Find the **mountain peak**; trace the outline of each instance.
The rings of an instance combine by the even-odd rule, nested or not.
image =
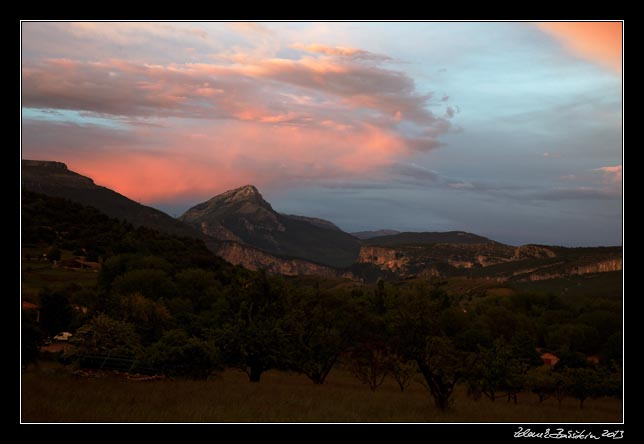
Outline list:
[[[241,187],[230,190],[216,196],[212,200],[220,202],[233,203],[245,201],[250,201],[265,206],[271,206],[263,198],[261,194],[254,185],[249,184]]]
[[[258,190],[254,185],[248,184],[230,191],[237,195],[246,196],[258,196],[262,197]]]
[[[360,246],[355,238],[342,231],[332,223],[321,219],[280,214],[263,198],[255,186],[248,184],[220,194],[187,210],[179,219],[205,234],[219,240],[243,243],[280,257],[299,258],[330,266],[347,267],[353,263],[358,256]]]

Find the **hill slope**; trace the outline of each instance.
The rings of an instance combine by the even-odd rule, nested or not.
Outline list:
[[[360,247],[357,239],[341,230],[330,222],[317,219],[285,215],[276,212],[269,203],[265,201],[257,189],[250,184],[221,194],[193,207],[181,216],[181,220],[200,230],[205,234],[219,240],[240,242],[279,256],[295,257],[334,267],[347,267],[357,259]]]
[[[69,170],[64,163],[49,161],[22,160],[22,181],[23,189],[55,197],[66,198],[74,202],[94,207],[109,216],[130,222],[136,226],[143,226],[166,233],[206,239],[203,234],[178,220],[156,209],[142,205],[110,189],[95,184],[93,180]]]
[[[400,231],[388,229],[380,229],[382,230],[365,231],[355,232],[349,233],[359,239],[364,240],[373,238],[378,237],[393,235],[400,234]]]
[[[459,231],[451,231],[449,232],[408,232],[368,238],[363,240],[363,243],[367,245],[390,247],[405,245],[453,244],[479,244],[496,243],[487,238],[470,233]]]

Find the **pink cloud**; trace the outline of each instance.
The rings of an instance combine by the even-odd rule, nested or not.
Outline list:
[[[621,74],[622,56],[622,22],[546,22],[537,24],[538,27],[561,41],[570,52],[578,56],[600,64],[616,72]]]
[[[615,166],[606,166],[598,168],[593,170],[594,171],[602,172],[604,174],[604,178],[607,182],[615,184],[621,184],[622,180],[622,165],[617,165]]]
[[[247,57],[221,57],[209,63],[147,63],[143,61],[119,59],[88,60],[64,58],[26,60],[22,69],[23,107],[56,110],[70,110],[117,121],[117,128],[25,120],[23,147],[26,158],[48,156],[67,163],[72,168],[119,192],[149,203],[197,195],[204,198],[244,183],[268,186],[302,180],[312,181],[375,175],[400,157],[437,147],[439,137],[450,129],[451,108],[443,115],[435,115],[429,109],[433,102],[432,94],[419,92],[413,79],[406,74],[382,65],[389,57],[354,48],[317,45],[296,45],[300,58],[290,59],[252,54]],[[124,26],[99,30],[115,41],[143,36],[181,33],[191,38],[201,38],[198,31],[174,27],[153,29]],[[264,28],[237,23],[234,28],[243,33],[267,35]],[[71,29],[80,35],[92,34],[93,24],[82,24]]]
[[[299,43],[291,44],[291,48],[311,53],[323,54],[329,56],[339,56],[358,60],[365,60],[382,61],[393,60],[389,57],[381,54],[377,54],[367,51],[350,47],[338,46],[330,46],[319,44],[312,44],[306,45]]]
[[[432,94],[419,94],[412,79],[403,73],[353,60],[346,61],[341,57],[305,57],[296,60],[270,59],[244,64],[191,63],[159,65],[117,60],[86,62],[63,59],[50,59],[24,65],[22,73],[23,87],[23,106],[32,107],[79,110],[118,116],[203,118],[208,119],[252,119],[266,123],[292,123],[316,125],[321,121],[343,118],[342,124],[357,122],[394,126],[402,120],[419,125],[423,128],[447,128],[450,113],[443,117],[435,116],[427,107],[432,99]],[[274,119],[285,115],[299,115],[298,119]],[[313,99],[305,102],[293,98],[298,96]]]
[[[392,131],[368,125],[362,127],[337,129],[276,125],[267,126],[255,121],[230,121],[224,124],[214,126],[204,123],[189,128],[156,128],[138,127],[115,138],[114,132],[104,128],[82,127],[50,122],[25,123],[23,146],[26,158],[48,158],[66,162],[70,168],[93,178],[95,182],[148,204],[195,196],[203,198],[249,182],[262,187],[283,185],[304,179],[311,181],[372,175],[401,156],[409,154],[405,141]],[[78,141],[65,135],[75,133]]]

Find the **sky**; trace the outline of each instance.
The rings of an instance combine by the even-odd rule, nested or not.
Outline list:
[[[141,203],[178,216],[191,207],[229,189],[253,183],[277,211],[329,219],[348,232],[386,228],[404,231],[468,231],[513,245],[532,243],[571,246],[622,245],[622,23],[432,22],[22,22],[22,158],[63,161],[69,168]]]

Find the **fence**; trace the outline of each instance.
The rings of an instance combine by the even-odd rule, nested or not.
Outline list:
[[[142,362],[130,357],[121,356],[117,356],[109,354],[105,355],[91,354],[79,354],[76,357],[81,368],[87,368],[107,370],[116,370],[129,373],[137,373],[151,375],[160,374],[161,372],[157,369],[145,366]]]

